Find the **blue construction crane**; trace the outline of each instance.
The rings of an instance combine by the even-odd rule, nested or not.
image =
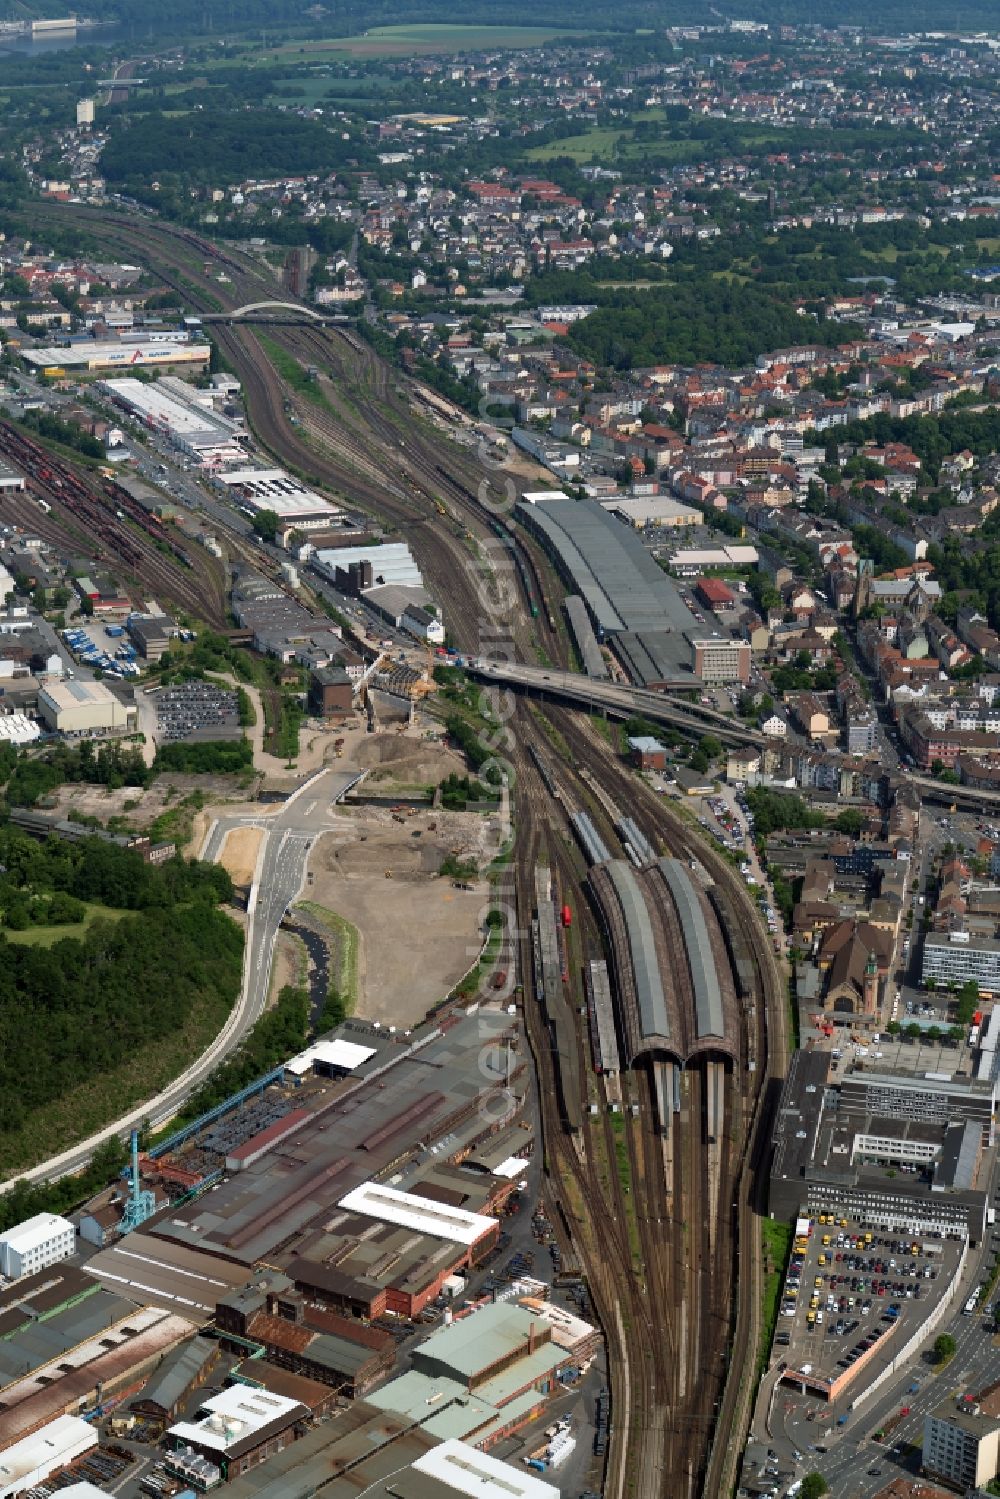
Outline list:
[[[131,1133],[131,1160],[129,1196],[126,1203],[124,1214],[119,1227],[123,1235],[140,1226],[154,1215],[156,1210],[155,1195],[152,1191],[141,1189],[138,1155],[138,1131],[133,1129]]]

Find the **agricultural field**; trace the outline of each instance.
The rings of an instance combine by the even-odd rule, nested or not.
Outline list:
[[[271,51],[267,56],[280,59],[340,56],[357,58],[400,57],[428,53],[456,53],[471,50],[538,47],[560,37],[584,34],[575,31],[549,27],[428,24],[376,27],[358,36],[287,43]]]

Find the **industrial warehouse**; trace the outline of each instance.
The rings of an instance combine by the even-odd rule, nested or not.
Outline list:
[[[143,1155],[134,1140],[130,1184],[109,1188],[72,1222],[43,1214],[0,1237],[5,1269],[20,1278],[0,1294],[0,1472],[29,1473],[32,1483],[114,1472],[132,1458],[79,1418],[113,1410],[113,1431],[158,1446],[158,1472],[201,1492],[227,1482],[235,1494],[306,1495],[339,1470],[337,1453],[352,1445],[351,1482],[373,1492],[425,1496],[475,1493],[555,1499],[558,1489],[482,1450],[511,1444],[594,1359],[601,1341],[592,1324],[548,1299],[549,1287],[535,1277],[513,1282],[510,1300],[477,1295],[451,1317],[472,1276],[495,1256],[529,1162],[531,1135],[523,1116],[527,1078],[515,1021],[499,1006],[408,1033],[353,1019]],[[409,1353],[407,1370],[394,1379],[401,1335],[429,1317],[444,1323]],[[563,1432],[560,1451],[575,1445]]]
[[[118,406],[153,431],[164,436],[178,449],[202,467],[211,468],[243,460],[245,454],[240,442],[246,435],[240,424],[213,411],[192,387],[172,376],[151,384],[132,378],[101,381],[98,388]]]
[[[127,706],[102,682],[77,680],[61,681],[49,679],[38,693],[39,716],[51,731],[71,735],[126,731],[135,726],[137,712],[134,706]]]
[[[595,676],[600,643],[608,643],[634,684],[648,688],[679,688],[700,682],[748,682],[751,662],[750,644],[725,632],[717,623],[706,624],[686,602],[676,582],[667,576],[645,547],[633,527],[596,501],[576,501],[558,492],[542,491],[525,494],[516,508],[517,517],[551,557],[564,582],[582,601],[585,614],[574,615],[574,635],[589,673]]]
[[[297,1289],[333,1311],[374,1320],[388,1312],[407,1317],[419,1315],[449,1278],[478,1263],[497,1243],[497,1212],[516,1184],[436,1162],[410,1166],[401,1182],[397,1165],[391,1186],[378,1180],[409,1153],[414,1134],[452,1138],[452,1157],[464,1138],[471,1144],[482,1134],[483,1081],[473,1063],[488,1038],[495,1048],[491,1091],[501,1095],[509,1079],[514,1090],[505,1109],[514,1118],[523,1088],[523,1064],[506,1046],[514,1036],[507,1015],[490,1013],[455,1025],[444,1038],[432,1030],[418,1039],[395,1036],[361,1022],[348,1022],[340,1039],[354,1045],[313,1052],[304,1073],[295,1059],[257,1106],[157,1154],[149,1164],[152,1181],[190,1181],[191,1171],[215,1158],[228,1174],[207,1199],[197,1197],[145,1232],[154,1233],[165,1265],[173,1251],[199,1250],[247,1271],[260,1260],[285,1273]],[[91,1261],[92,1273],[122,1277],[122,1259],[110,1248]]]
[[[202,367],[208,364],[211,351],[209,345],[178,342],[136,343],[88,342],[74,345],[25,348],[20,351],[21,356],[32,369],[40,372],[71,369],[75,372],[94,372],[106,369],[133,367],[151,367],[166,368],[176,365]]]
[[[280,522],[302,530],[325,529],[336,523],[343,513],[339,507],[306,488],[299,480],[280,469],[242,468],[218,474],[217,481],[232,499],[249,513],[270,512],[277,516]]]

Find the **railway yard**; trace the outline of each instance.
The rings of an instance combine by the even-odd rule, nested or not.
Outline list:
[[[523,983],[523,1021],[537,1072],[544,1155],[542,1203],[554,1226],[562,1263],[584,1275],[605,1338],[611,1391],[603,1493],[613,1499],[729,1492],[755,1387],[761,1331],[762,1279],[758,1154],[765,1146],[770,1080],[783,1074],[788,1043],[785,981],[745,885],[731,865],[627,768],[584,713],[513,695],[499,752],[507,757],[515,791],[516,859],[498,874],[494,900],[507,913],[505,955]],[[450,633],[462,652],[569,664],[554,575],[539,546],[496,515],[480,485],[488,472],[472,450],[443,439],[400,378],[352,328],[269,325],[266,335],[302,366],[319,370],[311,392],[285,387],[252,326],[215,324],[212,337],[243,385],[248,422],[258,442],[290,469],[389,525],[409,543],[434,596],[446,600]],[[43,538],[78,550],[99,545],[124,575],[218,627],[227,621],[224,565],[151,518],[115,481],[86,476],[2,423],[0,450],[28,476],[28,493],[6,501],[8,512]],[[224,297],[234,306],[281,295],[257,260],[151,221],[41,203],[38,228],[72,221],[105,250],[140,259],[197,311],[212,312]]]

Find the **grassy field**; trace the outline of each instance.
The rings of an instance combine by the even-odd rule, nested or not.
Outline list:
[[[11,943],[48,948],[64,938],[82,938],[96,920],[104,918],[114,921],[120,920],[127,912],[110,908],[91,902],[88,906],[83,922],[63,925],[31,927],[22,931],[5,930],[5,935]]]
[[[713,159],[729,149],[718,141],[662,137],[654,140],[636,139],[634,130],[630,127],[595,126],[581,133],[529,149],[525,154],[527,160],[544,161],[566,156],[581,164],[593,160],[607,162],[615,160],[640,164],[650,157],[663,165]],[[761,149],[782,144],[779,132],[747,127],[739,131],[743,149]],[[648,121],[663,113],[651,110],[635,116],[635,120]]]
[[[360,35],[284,44],[268,53],[269,57],[281,59],[340,56],[360,58],[398,57],[427,53],[459,52],[488,49],[521,49],[541,46],[558,37],[585,34],[568,29],[506,25],[421,24],[374,28]]]
[[[579,135],[571,136],[528,150],[525,155],[528,160],[545,161],[560,157],[568,157],[579,163],[587,163],[593,158],[605,161],[614,160],[620,140],[631,135],[628,129],[612,127],[596,127]]]
[[[306,371],[294,356],[279,345],[273,339],[262,334],[257,334],[258,341],[283,382],[319,408],[332,412],[330,405],[316,381],[310,379]]]
[[[765,1256],[769,1264],[766,1269],[763,1295],[762,1318],[762,1337],[760,1355],[762,1368],[766,1363],[777,1323],[779,1300],[785,1270],[792,1241],[792,1224],[764,1219],[761,1226]]]
[[[35,1111],[21,1129],[0,1136],[0,1179],[5,1179],[81,1139],[123,1114],[144,1099],[153,1097],[205,1050],[226,1020],[226,1007],[215,998],[203,997],[180,1032],[173,1031],[134,1054],[125,1054],[115,1071],[90,1078],[41,1110]]]

